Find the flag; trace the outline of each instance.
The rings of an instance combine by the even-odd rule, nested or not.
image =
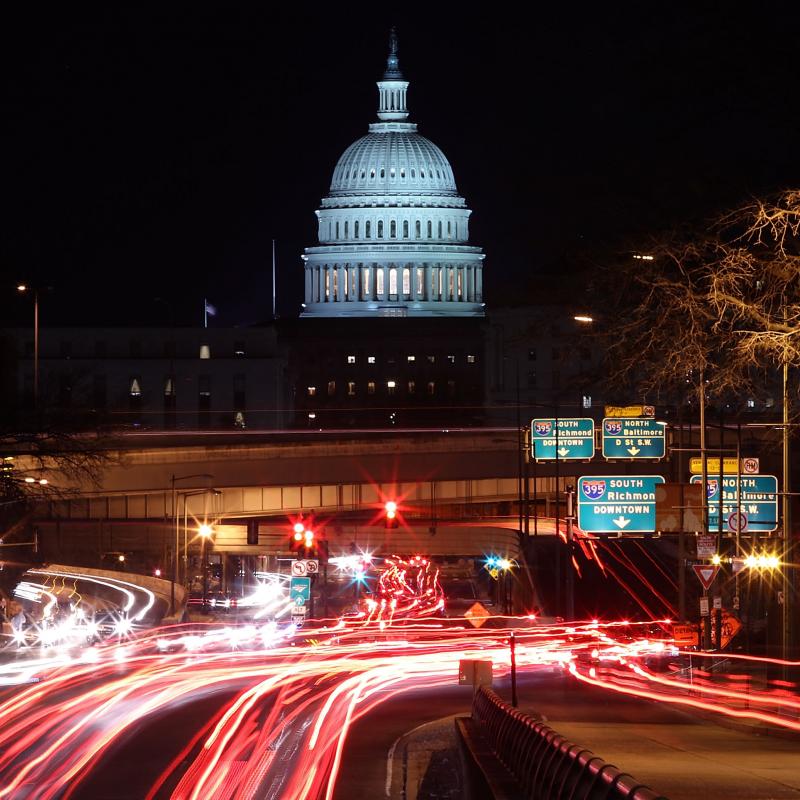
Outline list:
[[[205,313],[209,315],[214,316],[217,314],[217,310],[215,306],[214,306],[205,299]]]

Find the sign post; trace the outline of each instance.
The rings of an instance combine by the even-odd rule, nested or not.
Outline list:
[[[594,420],[590,418],[548,418],[546,419],[533,419],[531,423],[531,453],[533,458],[538,461],[573,460],[591,460],[595,452]]]
[[[642,460],[642,459],[657,460],[664,458],[666,450],[666,422],[661,422],[651,418],[642,418],[608,417],[603,419],[602,428],[602,454],[604,458],[613,459]]]
[[[723,521],[727,521],[728,528],[733,531],[766,532],[776,531],[778,524],[778,484],[777,477],[772,475],[723,476],[721,486],[718,476],[707,478],[708,518],[709,531],[717,531],[719,527],[720,505],[722,506]],[[691,483],[702,483],[702,476],[691,476]]]
[[[654,533],[656,529],[656,512],[655,487],[664,482],[663,476],[637,476],[587,476],[578,478],[578,526],[582,531],[600,533]]]

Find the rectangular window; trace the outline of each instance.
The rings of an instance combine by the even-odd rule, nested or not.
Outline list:
[[[590,409],[592,406],[592,397],[588,395],[582,395],[582,405],[584,409]]]
[[[368,394],[370,395],[374,395],[376,390],[376,385],[374,381],[370,381],[369,383],[368,381]]]
[[[376,270],[376,292],[379,297],[384,294],[384,270],[379,266]]]
[[[387,392],[390,396],[395,394],[396,387],[396,383],[394,380],[390,380],[388,381],[387,382]]]
[[[199,359],[207,360],[211,358],[211,353],[209,344],[201,344],[199,352]]]
[[[141,397],[142,393],[141,385],[141,381],[140,377],[136,376],[131,378],[129,388],[129,395],[132,397]]]
[[[416,359],[414,355],[409,355],[407,356],[407,360],[410,364],[411,363],[415,362]]]
[[[403,294],[407,296],[411,294],[411,278],[410,269],[405,268],[403,269],[402,280]]]
[[[428,355],[427,357],[427,361],[432,364],[435,363],[436,358],[435,355]]]
[[[211,397],[211,375],[200,375],[198,381],[199,395],[202,397]]]
[[[328,396],[332,396],[335,395],[336,389],[336,385],[335,381],[329,381],[327,385],[327,392]]]
[[[241,341],[234,342],[234,357],[245,357],[245,343]]]
[[[528,350],[528,360],[531,361],[536,361],[537,357],[536,348],[532,348]]]
[[[410,394],[414,394],[415,392],[415,381],[411,380],[409,381],[408,382],[408,393]]]
[[[421,297],[424,293],[424,268],[417,268],[416,273],[417,278],[416,283],[416,294]]]
[[[354,364],[356,363],[356,359],[355,355],[348,355],[347,358],[347,363],[350,364]]]
[[[356,392],[356,385],[354,381],[349,381],[347,385],[347,392],[348,396],[355,396]]]
[[[475,364],[476,362],[476,356],[474,355],[467,355],[466,359],[468,364]]]
[[[537,374],[535,370],[528,371],[527,380],[527,384],[528,388],[537,388]]]
[[[307,389],[307,396],[315,396],[316,394],[316,387],[314,386],[308,386]]]
[[[164,393],[165,397],[174,397],[176,392],[175,391],[175,383],[172,377],[168,376],[164,382]]]
[[[456,386],[454,380],[448,380],[447,384],[448,388],[448,393],[449,397],[453,397],[455,394],[455,390]]]
[[[368,364],[375,364],[376,362],[376,357],[374,356],[368,356]]]
[[[427,391],[429,395],[434,395],[435,393],[435,382],[431,381],[427,383]]]
[[[456,359],[455,355],[448,355],[447,358],[449,363],[451,364],[455,364],[456,360]]]

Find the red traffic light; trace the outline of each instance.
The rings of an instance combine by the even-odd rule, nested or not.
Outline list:
[[[385,512],[385,526],[388,528],[397,528],[397,511],[398,509],[396,501],[390,500],[385,502],[384,506]]]

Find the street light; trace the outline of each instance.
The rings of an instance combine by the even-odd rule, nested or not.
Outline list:
[[[175,614],[175,585],[178,581],[178,555],[180,547],[179,540],[179,520],[177,508],[177,494],[175,484],[180,481],[196,478],[202,478],[213,479],[214,475],[206,473],[180,476],[171,475],[172,499],[172,510],[175,533],[175,544],[173,562],[173,570],[171,590],[171,606],[170,610],[171,614]],[[211,489],[205,489],[196,493],[203,493]],[[184,498],[184,511],[186,508],[186,502]],[[184,552],[184,559],[187,557]]]
[[[39,302],[38,304],[39,289],[30,287],[23,283],[16,286],[18,292],[25,293],[29,291],[33,291],[34,301],[34,408],[38,408],[39,382]]]
[[[206,551],[206,544],[213,534],[213,527],[207,524],[201,524],[198,529],[198,533],[201,538],[201,554],[202,576],[203,589],[202,590],[202,607],[204,611],[206,607],[207,591],[207,574]]]

